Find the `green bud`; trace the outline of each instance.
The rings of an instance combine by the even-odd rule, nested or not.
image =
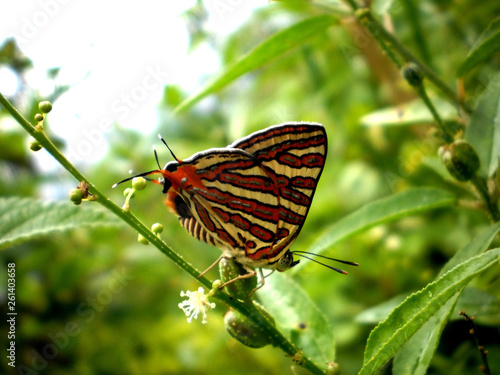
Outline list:
[[[29,148],[33,151],[35,152],[40,150],[41,148],[42,150],[42,145],[40,144],[38,140],[34,139],[29,143]]]
[[[48,101],[43,101],[39,103],[39,108],[42,113],[49,113],[52,109],[52,104]]]
[[[292,356],[290,356],[294,362],[298,363],[299,365],[303,365],[305,361],[304,355],[303,354],[301,350],[300,349]]]
[[[412,63],[408,63],[403,67],[401,72],[403,76],[410,85],[414,87],[418,87],[422,85],[423,79],[424,78],[419,67],[416,64]]]
[[[34,119],[38,122],[40,122],[44,120],[44,116],[42,114],[38,113],[36,115],[35,113]]]
[[[230,283],[225,286],[227,293],[238,299],[248,299],[250,294],[257,286],[257,279],[256,274],[247,278],[243,278]],[[221,279],[223,283],[233,280],[241,275],[245,275],[249,273],[241,264],[231,259],[223,257],[219,263],[219,270]]]
[[[330,362],[329,364],[328,362],[327,373],[329,375],[340,375],[341,373],[340,369],[338,364],[334,362]]]
[[[132,190],[132,188],[126,188],[123,193],[124,196],[127,197],[128,197],[128,196]],[[134,190],[131,195],[130,198],[134,198],[135,196],[135,190]]]
[[[149,242],[143,235],[139,234],[138,235],[138,242],[144,245],[148,245],[149,243]]]
[[[452,144],[440,147],[439,154],[446,168],[451,175],[459,181],[468,181],[473,178],[479,169],[480,165],[480,160],[475,150],[469,143],[464,140],[456,140]]]
[[[223,284],[222,280],[218,279],[217,279],[213,281],[212,286],[212,291],[218,291],[218,290]]]
[[[158,223],[156,223],[152,225],[152,229],[151,229],[153,233],[157,234],[162,233],[164,228],[162,224]]]
[[[249,319],[238,312],[230,309],[224,316],[224,322],[226,329],[231,336],[246,346],[253,348],[261,348],[271,343],[270,339],[261,328]]]
[[[135,190],[139,191],[144,189],[146,186],[147,181],[142,177],[136,177],[132,179],[132,186]]]
[[[52,103],[46,100],[45,101],[38,103],[38,107],[42,113],[49,113],[51,110],[52,112]]]
[[[81,204],[83,196],[83,194],[81,190],[76,188],[71,190],[70,191],[69,196],[71,201],[76,205],[77,205]]]

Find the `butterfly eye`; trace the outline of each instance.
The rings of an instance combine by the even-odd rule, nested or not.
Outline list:
[[[167,179],[163,178],[160,182],[162,185],[163,183],[163,188],[162,193],[166,194],[172,185],[171,182]]]
[[[278,272],[282,272],[285,271],[299,263],[299,261],[293,261],[293,254],[289,251],[287,251],[279,260],[276,268]]]
[[[172,172],[172,173],[176,171],[179,165],[179,163],[175,162],[170,162],[166,164],[164,170],[169,171],[167,172]]]

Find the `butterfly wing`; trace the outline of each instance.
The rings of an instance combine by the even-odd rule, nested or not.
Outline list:
[[[325,130],[322,124],[301,122],[276,125],[254,133],[233,143],[228,147],[241,149],[254,155],[259,164],[273,180],[278,191],[279,219],[277,230],[277,237],[272,253],[276,256],[281,257],[298,235],[304,223],[326,160],[327,150],[327,138]]]
[[[178,215],[182,225],[195,237],[231,253],[237,259],[243,263],[253,251],[263,249],[272,249],[276,236],[276,229],[280,220],[278,192],[272,178],[255,161],[254,156],[241,149],[225,148],[221,149],[212,149],[198,153],[180,163],[169,163],[165,169],[171,172],[165,176],[172,185],[167,194],[167,204]],[[249,262],[252,267],[262,266]]]
[[[238,262],[253,268],[265,267],[273,268],[297,236],[304,222],[326,159],[327,141],[323,125],[312,123],[288,123],[270,127],[241,139],[226,148],[203,151],[181,162],[173,162],[166,165],[164,177],[170,181],[166,202],[179,217],[181,224],[195,237],[231,253]]]

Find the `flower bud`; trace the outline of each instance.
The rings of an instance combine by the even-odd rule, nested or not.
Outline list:
[[[446,168],[451,175],[459,181],[468,181],[474,177],[480,166],[480,160],[475,150],[469,143],[464,140],[456,140],[452,144],[440,147],[439,154]]]
[[[158,223],[154,223],[156,224],[153,224],[151,229],[153,233],[157,234],[162,233],[164,228],[162,224]]]
[[[146,180],[142,177],[136,177],[132,179],[132,186],[135,190],[139,191],[144,189],[146,186]]]
[[[52,106],[51,102],[47,101],[43,101],[39,103],[39,108],[42,113],[48,113],[52,110]]]
[[[33,151],[35,152],[40,150],[41,148],[42,150],[42,145],[40,144],[38,140],[34,139],[29,143],[29,148]]]
[[[305,362],[305,358],[302,352],[303,351],[299,349],[294,355],[286,355],[287,357],[291,357],[293,361],[297,363],[302,366],[304,363]]]
[[[262,329],[249,319],[238,312],[230,309],[224,316],[224,322],[226,329],[230,335],[243,344],[252,348],[261,348],[271,343],[271,341]]]
[[[211,292],[212,294],[218,290],[223,284],[222,280],[218,279],[217,279],[213,281],[212,286]]]
[[[327,373],[329,375],[340,375],[341,373],[340,369],[338,364],[334,362],[330,362],[329,364],[328,362]]]
[[[77,189],[72,189],[69,194],[70,200],[76,205],[77,205],[81,204],[83,196],[83,194],[81,190],[76,188]]]
[[[248,299],[249,295],[257,287],[257,279],[256,275],[247,278],[243,278],[232,282],[230,282],[239,276],[248,274],[249,272],[239,263],[231,259],[223,257],[219,263],[220,276],[223,283],[229,282],[229,284],[225,286],[227,293],[238,299]]]
[[[126,188],[123,193],[124,197],[128,197],[132,190],[132,188]],[[135,197],[135,189],[130,196],[130,199]]]
[[[35,113],[34,119],[38,122],[40,122],[44,120],[44,118],[43,114],[37,113],[36,115]]]
[[[401,72],[403,76],[410,85],[414,87],[419,87],[422,83],[424,78],[420,69],[417,65],[411,62],[407,64],[403,67]]]
[[[138,242],[144,245],[148,245],[149,243],[149,242],[143,235],[139,234],[138,235]]]

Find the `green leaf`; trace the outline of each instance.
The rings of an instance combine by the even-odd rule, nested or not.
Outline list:
[[[364,116],[360,119],[360,123],[364,126],[399,126],[422,125],[427,125],[435,121],[427,106],[419,99],[400,105],[382,109],[370,113]],[[454,120],[458,117],[456,108],[447,101],[439,97],[433,97],[431,100],[443,120],[448,121]]]
[[[326,363],[334,362],[335,356],[335,351],[333,331],[328,321],[318,308],[309,298],[299,285],[294,282],[288,275],[280,273],[275,273],[272,278],[266,279],[266,286],[258,292],[259,297],[266,308],[275,318],[280,329],[296,346],[302,350],[302,354],[308,356],[316,363],[320,366]]]
[[[69,202],[48,202],[27,198],[12,197],[10,198],[0,198],[0,249],[2,249],[57,232],[62,232],[74,229],[93,226],[115,226],[122,225],[121,221],[108,213],[99,206],[92,204],[77,206]]]
[[[358,314],[355,319],[356,322],[364,324],[377,324],[386,318],[393,310],[396,307],[400,304],[407,298],[408,294],[401,294],[394,297],[375,306],[369,308]]]
[[[402,217],[440,207],[452,205],[455,200],[453,195],[445,191],[432,188],[417,188],[395,194],[368,204],[364,206],[340,220],[325,230],[324,232],[308,250],[310,252],[317,253],[321,253],[341,241],[355,234],[368,229],[376,225],[396,220]],[[292,269],[300,268],[301,263]]]
[[[454,182],[456,181],[450,174],[444,165],[442,161],[437,155],[432,155],[434,156],[424,156],[422,159],[422,164],[429,168],[434,172],[439,175],[442,179],[447,181]]]
[[[408,342],[395,357],[393,364],[393,374],[405,374],[410,373],[416,375],[426,373],[437,346],[439,339],[444,328],[454,310],[455,305],[461,294],[463,287],[448,301],[439,309],[433,318],[428,320]],[[456,266],[483,252],[488,248],[500,229],[500,223],[493,225],[477,236],[467,245],[457,252],[453,258],[444,266],[437,278],[442,276]]]
[[[479,100],[477,107],[471,116],[469,125],[466,130],[465,139],[473,146],[479,157],[481,164],[479,174],[485,177],[490,177],[495,173],[498,167],[498,161],[500,157],[500,86],[498,83],[500,79],[500,73],[490,78],[490,83],[483,93]]]
[[[438,275],[437,278],[441,277],[447,272],[458,265],[478,254],[487,250],[491,243],[498,233],[500,229],[500,223],[495,223],[482,232],[478,235],[469,243],[458,251],[445,265]]]
[[[365,351],[364,364],[359,374],[373,374],[380,370],[401,348],[421,328],[449,301],[469,283],[471,279],[481,272],[496,264],[500,259],[500,247],[476,256],[454,268],[438,280],[428,285],[423,289],[407,298],[404,302],[393,311],[386,320],[378,325],[370,334]]]
[[[274,59],[285,52],[305,43],[305,41],[314,35],[323,31],[339,20],[337,18],[329,15],[322,15],[307,19],[289,27],[275,34],[255,47],[234,63],[228,67],[218,76],[209,82],[196,93],[184,100],[174,111],[179,112],[191,106],[204,97],[222,88],[231,82],[244,74],[253,70]]]
[[[431,317],[423,325],[408,341],[396,355],[393,362],[393,374],[403,374],[422,375],[427,373],[428,367],[436,349],[443,329],[463,288],[463,287],[454,295]]]
[[[457,72],[457,76],[461,77],[477,66],[490,58],[500,50],[500,18],[493,20],[487,28],[481,35],[472,48],[465,59],[462,63]]]

